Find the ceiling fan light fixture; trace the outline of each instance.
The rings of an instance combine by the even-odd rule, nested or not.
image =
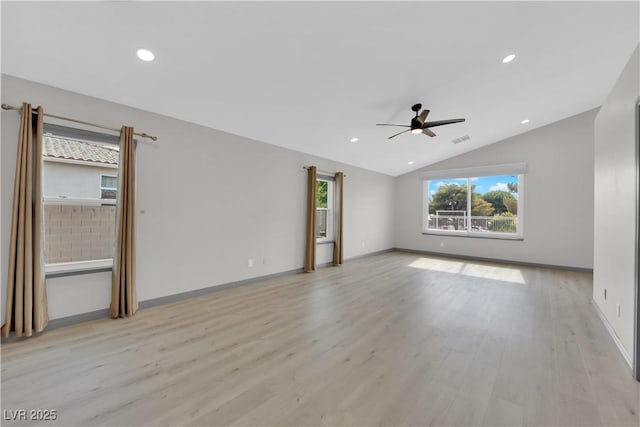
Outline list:
[[[506,64],[514,60],[516,55],[514,54],[509,54],[502,59],[502,63]]]
[[[455,123],[465,122],[465,118],[431,121],[425,121],[430,111],[429,109],[425,109],[420,112],[421,104],[415,104],[410,108],[415,112],[415,116],[411,120],[410,125],[382,123],[377,123],[376,126],[392,126],[406,128],[406,129],[388,137],[387,139],[391,139],[411,131],[412,134],[423,134],[430,137],[434,137],[437,135],[429,128],[438,126],[447,125]]]

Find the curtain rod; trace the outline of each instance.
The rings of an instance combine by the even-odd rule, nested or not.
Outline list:
[[[120,132],[120,129],[113,128],[105,126],[92,123],[70,118],[55,115],[47,113],[45,113],[42,115],[54,118],[67,121],[81,124],[99,128],[116,132]],[[10,110],[21,111],[23,107],[17,107],[6,104],[2,104],[1,107],[5,110]],[[157,141],[158,137],[142,133],[134,132],[134,134],[144,138],[148,138],[154,141]]]
[[[332,176],[336,174],[336,172],[331,172],[318,169],[317,168],[317,172],[323,174],[327,174],[332,175]],[[310,168],[306,166],[301,167],[306,170],[307,170]],[[343,176],[346,177],[348,175],[343,173]]]

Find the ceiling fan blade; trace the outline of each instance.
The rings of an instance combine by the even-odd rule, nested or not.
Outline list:
[[[425,109],[420,113],[419,118],[419,119],[423,124],[430,111],[431,110]]]
[[[390,139],[391,139],[399,135],[410,131],[412,129],[408,129],[406,130],[405,130],[396,134],[395,134],[391,136],[387,138]]]
[[[464,117],[459,119],[451,119],[447,120],[433,121],[424,123],[423,128],[427,128],[456,123],[462,122],[466,122],[465,121]]]
[[[431,137],[435,137],[437,135],[429,129],[427,128],[423,128],[422,133]]]
[[[392,126],[405,127],[409,127],[411,126],[407,125],[391,124],[376,124],[376,126]]]

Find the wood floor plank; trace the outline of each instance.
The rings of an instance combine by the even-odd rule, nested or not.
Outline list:
[[[49,425],[105,425],[123,426],[218,425],[257,426],[286,425],[422,425],[426,426],[511,425],[544,426],[575,425],[640,426],[640,383],[634,381],[591,304],[592,277],[584,273],[392,252],[347,262],[339,268],[322,268],[312,274],[292,274],[140,311],[131,319],[103,319],[49,331],[36,338],[1,344],[2,409],[57,409],[58,419]]]

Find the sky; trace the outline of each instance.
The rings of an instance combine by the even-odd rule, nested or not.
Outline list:
[[[500,176],[488,176],[476,178],[471,178],[472,184],[475,185],[475,192],[481,194],[491,191],[498,190],[508,191],[507,184],[512,182],[515,183],[519,181],[517,176],[502,175]],[[431,198],[441,185],[454,183],[457,184],[462,185],[466,184],[466,178],[456,179],[451,179],[433,180],[429,182],[429,194]]]

